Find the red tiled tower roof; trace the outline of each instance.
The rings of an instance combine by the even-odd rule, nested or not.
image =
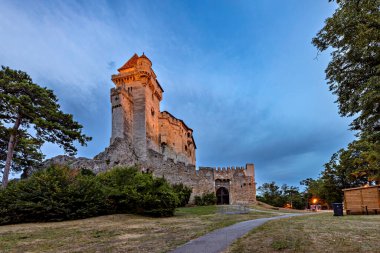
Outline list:
[[[138,58],[144,58],[150,61],[151,60],[147,57],[146,56],[144,53]]]
[[[140,58],[144,58],[150,61],[151,62],[149,58],[145,56],[144,52],[140,57],[135,53],[123,66],[118,69],[119,73],[122,70],[126,69],[131,68],[137,65],[137,60]]]
[[[139,58],[139,56],[135,53],[123,66],[118,69],[119,73],[122,70],[134,67],[137,63],[137,61]]]

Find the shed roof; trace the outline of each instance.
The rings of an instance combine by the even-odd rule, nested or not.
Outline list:
[[[366,186],[360,187],[350,188],[344,189],[341,191],[344,191],[357,190],[362,189],[375,188],[379,188],[380,190],[380,185],[377,185],[373,186]]]

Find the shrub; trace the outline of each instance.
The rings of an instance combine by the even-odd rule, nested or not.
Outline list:
[[[33,174],[30,178],[10,183],[7,188],[0,190],[0,224],[39,221],[53,221],[82,218],[98,215],[104,212],[105,197],[101,189],[101,186],[94,176],[87,176],[81,175],[78,171],[60,167],[51,167],[47,169]]]
[[[142,174],[144,175],[148,175],[151,182],[149,186],[145,187],[145,191],[142,191],[144,195],[144,199],[142,205],[143,209],[143,213],[148,215],[155,216],[170,216],[174,215],[175,208],[178,206],[179,201],[177,195],[173,189],[164,178],[153,178],[151,174]]]
[[[136,213],[154,216],[172,216],[179,201],[175,192],[165,179],[161,178],[153,178],[152,174],[138,172],[137,168],[123,168],[115,168],[99,175],[99,179],[104,188],[105,195],[107,196],[107,206],[110,211],[120,213]]]
[[[196,205],[202,206],[211,205],[215,205],[217,200],[215,194],[213,193],[207,193],[200,196],[195,196],[194,200]]]
[[[29,178],[22,180],[10,182],[7,188],[0,190],[0,224],[40,221],[54,221],[83,218],[104,214],[121,213],[135,213],[153,216],[172,216],[179,201],[176,193],[164,178],[153,178],[152,174],[145,174],[140,172],[135,168],[116,168],[96,176],[88,170],[73,170],[63,167],[54,166],[35,173]]]
[[[199,206],[203,206],[204,204],[204,202],[202,196],[196,196],[195,195],[194,200],[195,205]]]
[[[216,197],[217,196],[213,193],[208,193],[203,195],[203,200],[205,205],[215,205],[217,200]]]
[[[188,204],[192,192],[192,188],[191,188],[187,186],[183,185],[183,183],[179,183],[181,184],[175,184],[174,183],[173,188],[178,197],[179,201],[178,207],[183,207],[187,205],[185,204]]]
[[[117,167],[105,172],[98,174],[97,178],[103,187],[103,191],[106,196],[106,203],[107,209],[109,213],[115,213],[136,212],[137,205],[139,197],[134,180],[138,172],[136,168],[121,168]]]

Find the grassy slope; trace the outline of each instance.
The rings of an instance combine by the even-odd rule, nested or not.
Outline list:
[[[380,215],[374,216],[354,216],[334,217],[331,212],[322,214],[290,218],[281,220],[271,221],[252,231],[244,237],[235,242],[226,252],[232,253],[257,252],[341,252],[380,252]]]
[[[252,212],[248,214],[228,215],[218,213],[217,206],[210,206],[206,207],[179,208],[175,217],[165,218],[153,218],[124,214],[104,216],[80,220],[59,222],[19,224],[15,225],[0,226],[0,252],[165,252],[190,240],[215,229],[233,224],[240,221],[264,217],[274,216],[272,213]]]

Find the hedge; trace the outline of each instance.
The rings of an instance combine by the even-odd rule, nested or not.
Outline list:
[[[135,168],[115,168],[106,172],[95,175],[86,170],[73,170],[65,167],[53,166],[45,170],[34,173],[30,178],[17,181],[11,181],[6,188],[0,190],[0,224],[7,224],[25,222],[48,221],[55,221],[85,218],[104,214],[121,213],[133,213],[154,216],[172,216],[179,201],[177,194],[164,178],[155,178],[150,174],[141,173]]]

